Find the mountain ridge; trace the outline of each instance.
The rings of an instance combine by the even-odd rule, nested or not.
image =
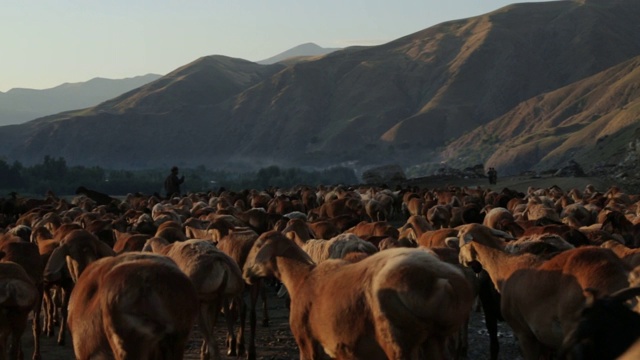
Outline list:
[[[99,164],[106,167],[166,166],[172,164],[228,169],[255,169],[269,165],[325,167],[344,164],[358,168],[395,162],[406,168],[444,161],[464,165],[491,162],[503,173],[557,165],[571,157],[568,145],[560,141],[582,128],[575,124],[560,124],[573,114],[570,102],[539,103],[548,94],[620,66],[640,55],[640,3],[630,0],[610,1],[566,1],[513,4],[481,16],[445,22],[378,46],[346,48],[306,60],[265,65],[222,56],[202,57],[151,83],[91,108],[38,119],[17,128],[0,127],[0,155],[33,164],[45,155],[64,156],[70,164]],[[540,119],[525,112],[538,106],[554,107],[557,119],[544,126],[536,124]],[[635,120],[611,116],[609,142],[621,128],[632,129]],[[505,137],[509,131],[522,143],[518,146]],[[563,156],[545,158],[541,152],[553,153],[557,149]],[[596,98],[588,98],[588,108],[595,109]],[[543,138],[544,148],[536,147],[536,136]],[[64,142],[72,133],[78,145]],[[515,156],[499,157],[498,150]],[[507,151],[499,142],[511,144]]]
[[[96,77],[84,82],[65,83],[45,89],[13,88],[4,93],[0,92],[0,125],[14,125],[45,116],[65,111],[84,108],[92,106],[160,78],[161,75],[149,73],[144,75],[120,79],[112,79]]]

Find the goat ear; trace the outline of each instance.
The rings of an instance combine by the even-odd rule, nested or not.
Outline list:
[[[60,279],[62,275],[61,272],[62,268],[66,265],[66,257],[68,254],[68,249],[67,245],[61,245],[54,250],[48,260],[44,270],[44,277],[46,281],[55,281]]]
[[[407,238],[409,239],[414,241],[414,242],[416,241],[418,237],[414,228],[412,226],[408,229]]]
[[[459,251],[460,247],[460,239],[456,237],[448,237],[445,239],[445,243],[449,248],[458,249]]]
[[[591,307],[599,297],[599,290],[592,288],[588,288],[584,289],[583,294],[585,297],[585,306],[587,307]]]
[[[96,246],[97,252],[100,257],[115,256],[115,254],[114,250],[101,240],[94,239],[94,241]]]

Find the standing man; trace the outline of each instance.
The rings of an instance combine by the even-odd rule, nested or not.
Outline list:
[[[497,172],[494,167],[490,167],[488,172],[489,182],[491,184],[497,184]]]
[[[179,178],[178,173],[179,171],[177,166],[173,166],[170,173],[165,180],[164,184],[164,188],[166,193],[167,198],[171,198],[173,196],[180,196],[180,185],[185,181],[184,175]]]

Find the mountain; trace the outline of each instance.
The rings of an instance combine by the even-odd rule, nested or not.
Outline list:
[[[264,65],[218,55],[201,58],[153,82],[94,107],[41,118],[19,126],[0,127],[0,156],[30,164],[41,161],[45,155],[64,157],[69,164],[98,165],[109,168],[132,168],[203,165],[222,169],[255,169],[269,165],[326,167],[339,164],[362,168],[380,164],[396,163],[408,167],[445,161],[462,165],[495,164],[501,174],[561,164],[569,159],[585,161],[585,167],[625,157],[614,140],[631,141],[638,124],[634,113],[636,57],[640,56],[640,2],[633,0],[579,0],[514,4],[481,16],[442,23],[379,46],[345,48],[317,58]]]
[[[0,92],[0,125],[18,124],[44,116],[58,113],[62,111],[85,108],[92,106],[160,78],[162,75],[148,74],[143,76],[121,79],[113,79],[95,78],[85,82],[75,83],[66,83],[49,89],[39,90],[33,89],[15,88],[4,93]]]
[[[527,100],[493,121],[461,137],[449,145],[446,150],[448,159],[472,159],[466,163],[486,161],[486,165],[497,167],[509,173],[516,173],[528,170],[541,170],[557,168],[572,160],[585,164],[606,164],[622,162],[629,154],[629,146],[640,140],[640,55],[630,60],[572,84]],[[485,159],[479,158],[477,154],[484,154]]]
[[[314,43],[305,43],[263,60],[257,61],[260,64],[268,65],[285,61],[298,61],[312,58],[328,54],[341,49],[337,48],[323,48]]]

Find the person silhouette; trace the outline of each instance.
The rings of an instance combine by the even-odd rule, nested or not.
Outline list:
[[[171,173],[167,176],[164,182],[164,187],[167,198],[171,198],[173,196],[180,196],[180,184],[184,183],[185,178],[184,175],[178,178],[179,169],[174,165],[171,169]]]
[[[494,167],[490,167],[487,174],[489,179],[489,183],[492,184],[497,184],[497,172],[495,168]]]

